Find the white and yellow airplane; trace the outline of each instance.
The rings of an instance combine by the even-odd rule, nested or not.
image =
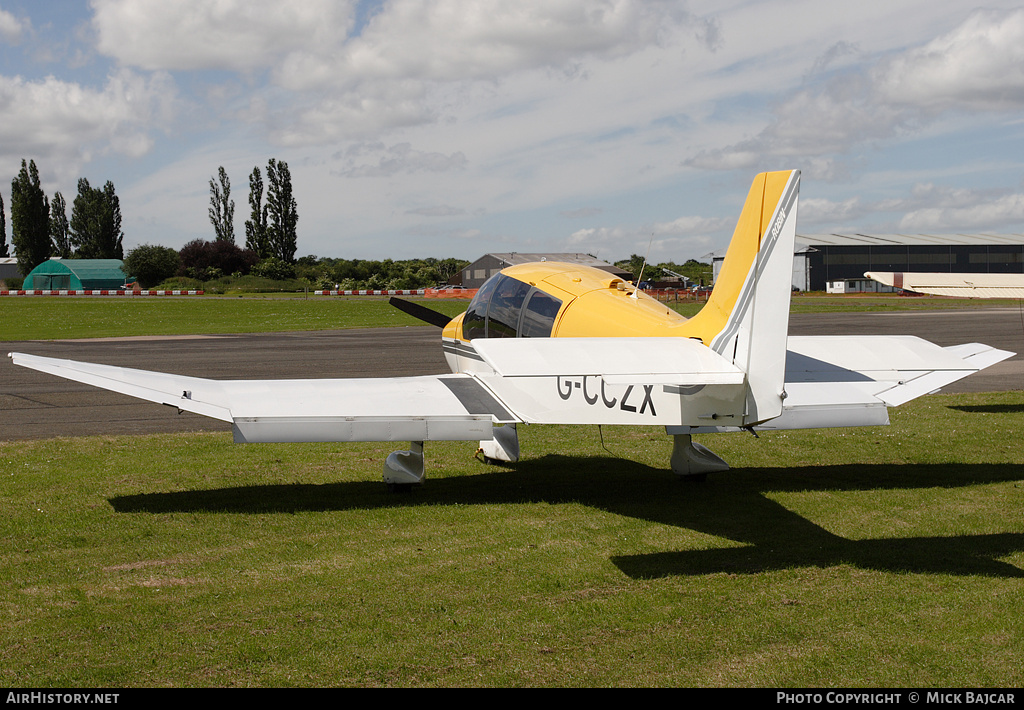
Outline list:
[[[921,272],[866,272],[865,276],[885,285],[917,293],[942,296],[991,299],[996,298],[1004,298],[1017,299],[1024,298],[1024,274],[1002,273],[943,273]]]
[[[572,264],[545,262],[508,267],[483,284],[465,313],[451,320],[423,307],[406,304],[406,308],[443,327],[443,350],[454,374],[383,379],[253,380],[216,381],[13,353],[13,363],[231,423],[236,442],[409,441],[410,449],[391,453],[383,468],[388,486],[416,485],[424,480],[423,442],[431,440],[477,440],[486,459],[515,462],[519,456],[517,424],[655,425],[674,437],[671,467],[678,475],[700,478],[729,465],[690,438],[692,433],[888,424],[887,410],[1014,355],[977,343],[943,348],[915,337],[787,337],[800,172],[760,173],[753,182],[712,294],[700,312],[688,320],[608,272]]]

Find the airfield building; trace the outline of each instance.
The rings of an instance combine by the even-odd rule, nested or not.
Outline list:
[[[612,275],[628,280],[633,278],[632,273],[584,253],[524,253],[513,252],[509,253],[487,253],[470,264],[461,271],[461,285],[466,288],[478,288],[490,277],[506,267],[525,263],[546,261],[574,263],[594,267],[608,272]]]
[[[0,281],[7,279],[17,279],[22,277],[18,268],[16,257],[2,257],[0,260]]]
[[[966,234],[924,235],[890,234],[797,234],[794,257],[793,286],[800,290],[845,292],[892,290],[863,277],[867,271],[974,273],[1024,273],[1024,234]],[[704,257],[711,258],[716,279],[725,255],[725,249]]]

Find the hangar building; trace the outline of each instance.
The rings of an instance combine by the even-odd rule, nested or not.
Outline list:
[[[18,271],[17,259],[14,257],[2,257],[0,260],[0,281],[10,278],[11,279],[15,279],[22,278],[19,269]]]
[[[126,277],[121,269],[123,261],[115,259],[49,259],[35,267],[25,278],[22,288],[26,290],[88,290],[116,289],[125,285]]]
[[[585,253],[512,253],[487,253],[461,270],[461,285],[466,288],[479,288],[488,278],[506,267],[525,263],[547,261],[576,263],[601,269],[628,281],[633,279],[633,274]]]
[[[976,273],[1024,273],[1024,234],[935,234],[797,234],[792,284],[798,289],[811,291],[874,289],[873,282],[863,278],[866,271]],[[712,260],[716,279],[725,255],[724,249],[708,255]]]

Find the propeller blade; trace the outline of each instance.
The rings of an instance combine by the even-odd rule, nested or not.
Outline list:
[[[449,316],[416,303],[392,297],[388,300],[391,305],[416,318],[432,325],[443,328],[452,320]]]

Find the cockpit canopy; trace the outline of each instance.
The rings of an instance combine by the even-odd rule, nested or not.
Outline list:
[[[536,287],[498,272],[485,282],[472,300],[463,319],[463,339],[485,338],[551,337],[556,317],[563,302]]]

